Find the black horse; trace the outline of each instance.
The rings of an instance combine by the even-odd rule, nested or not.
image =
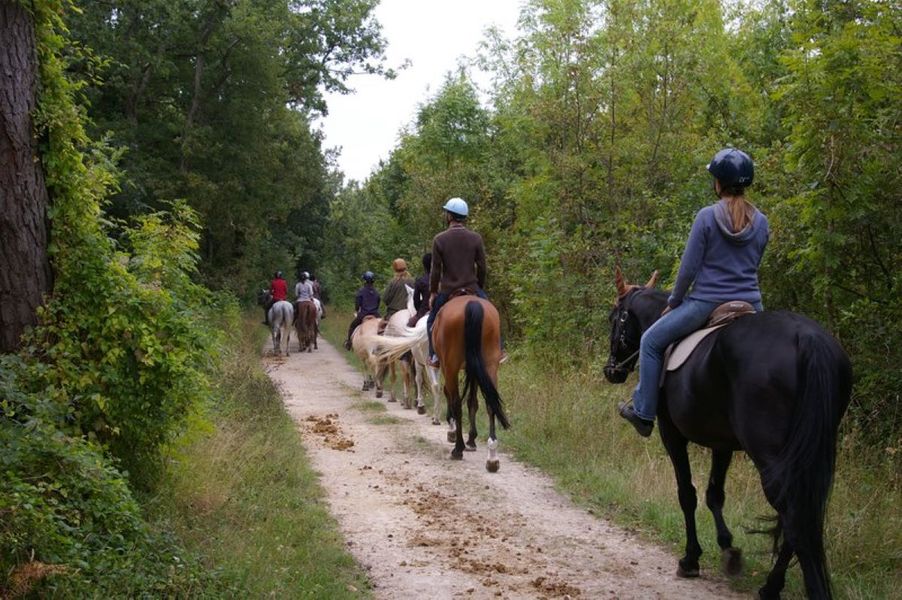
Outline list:
[[[812,320],[793,313],[768,311],[744,317],[706,337],[683,366],[666,376],[657,410],[661,438],[674,466],[687,537],[685,556],[679,560],[678,576],[698,577],[701,549],[697,537],[695,519],[697,501],[687,451],[688,441],[712,449],[712,467],[705,500],[713,515],[727,573],[736,574],[741,568],[741,553],[732,546],[732,535],[723,519],[724,483],[734,450],[745,450],[759,471],[766,498],[778,513],[774,536],[775,564],[758,596],[763,599],[778,598],[785,582],[785,572],[794,553],[798,557],[808,597],[820,599],[832,597],[825,555],[823,534],[826,506],[834,472],[838,426],[851,398],[852,372],[849,359],[837,341]],[[667,303],[667,294],[653,288],[655,277],[645,286],[627,286],[617,271],[618,300],[611,313],[611,356],[603,372],[609,381],[622,384],[636,365],[641,334],[658,319]]]

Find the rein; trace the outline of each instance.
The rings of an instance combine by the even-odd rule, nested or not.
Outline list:
[[[635,352],[621,362],[611,365],[609,364],[608,366],[613,369],[618,370],[623,369],[623,367],[639,354],[640,350],[637,349]],[[631,371],[633,369],[628,369]]]

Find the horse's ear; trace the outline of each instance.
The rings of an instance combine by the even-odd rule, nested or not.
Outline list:
[[[628,290],[628,288],[624,280],[622,272],[618,264],[615,268],[615,282],[617,290],[618,298],[626,294]]]
[[[656,284],[658,282],[659,276],[659,271],[655,270],[651,276],[649,280],[645,286],[647,288],[653,288]]]

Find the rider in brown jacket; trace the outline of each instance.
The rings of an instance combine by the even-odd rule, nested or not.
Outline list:
[[[438,365],[438,359],[435,355],[432,343],[432,330],[435,318],[439,310],[452,296],[455,292],[466,290],[488,301],[484,288],[486,273],[486,255],[482,237],[477,233],[465,227],[464,222],[468,215],[468,205],[462,198],[451,198],[444,206],[447,229],[434,237],[430,278],[430,313],[427,321],[430,361],[433,367]]]

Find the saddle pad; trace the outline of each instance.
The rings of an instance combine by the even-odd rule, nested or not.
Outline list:
[[[724,323],[719,325],[695,331],[678,342],[669,346],[665,356],[665,372],[674,371],[680,368],[704,338],[713,332],[727,325],[729,323]]]

